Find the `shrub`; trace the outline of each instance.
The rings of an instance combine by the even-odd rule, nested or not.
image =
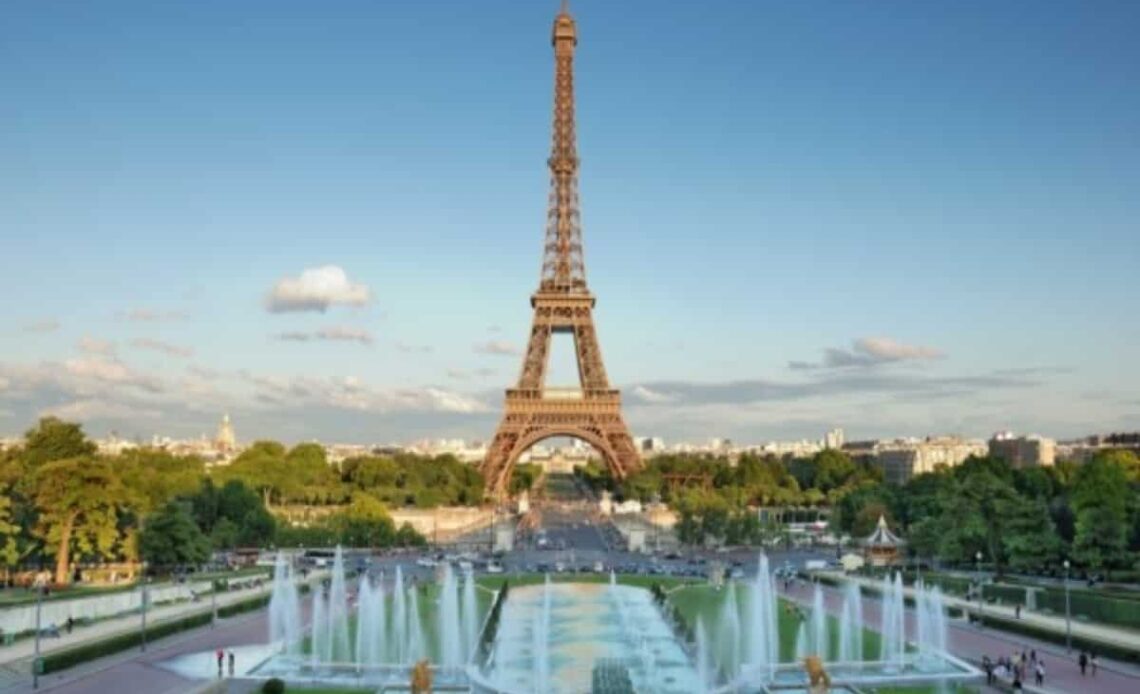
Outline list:
[[[278,678],[270,678],[261,686],[261,692],[264,694],[283,694],[286,690],[286,686],[284,681]]]

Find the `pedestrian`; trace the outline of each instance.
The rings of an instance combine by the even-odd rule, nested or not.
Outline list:
[[[1023,691],[1023,687],[1020,675],[1015,672],[1014,679],[1012,685],[1012,689],[1015,691]]]
[[[1090,660],[1091,668],[1091,674],[1094,678],[1096,676],[1099,662],[1098,656],[1096,652],[1092,652]]]
[[[1021,609],[1021,605],[1016,603],[1015,608],[1015,619],[1020,619]]]
[[[218,676],[220,679],[223,675],[224,657],[224,652],[220,647],[216,652],[216,657],[218,672]]]
[[[228,672],[230,677],[233,677],[235,672],[235,654],[231,649],[228,654]]]
[[[1035,684],[1039,687],[1044,687],[1045,669],[1043,661],[1039,661],[1036,663],[1035,676]]]
[[[1037,660],[1036,652],[1033,648],[1030,652],[1030,660],[1035,663]]]
[[[73,617],[69,615],[66,624],[66,632],[71,635],[74,625],[74,621]]]
[[[1086,670],[1088,663],[1088,657],[1086,653],[1082,651],[1079,656],[1078,662],[1082,677],[1086,675]]]
[[[983,669],[986,674],[987,682],[988,685],[992,685],[994,680],[994,676],[993,672],[994,668],[992,663],[988,655],[982,657],[982,665]]]

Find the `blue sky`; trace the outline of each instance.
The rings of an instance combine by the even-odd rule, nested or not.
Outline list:
[[[870,3],[736,2],[692,3],[580,0],[571,4],[581,33],[576,64],[585,260],[608,372],[624,390],[634,433],[675,439],[723,436],[749,441],[817,435],[835,425],[858,437],[1021,430],[1063,436],[1140,427],[1140,378],[1131,367],[1139,338],[1135,269],[1140,258],[1140,84],[1136,2]],[[489,437],[504,388],[516,377],[538,274],[546,197],[552,81],[550,26],[557,2],[414,2],[7,3],[0,11],[0,231],[3,235],[0,316],[0,432],[18,433],[45,411],[83,420],[92,432],[195,434],[212,430],[222,411],[232,411],[241,437],[399,442],[427,435]],[[305,277],[333,282],[326,310],[268,310],[267,298],[279,282]]]

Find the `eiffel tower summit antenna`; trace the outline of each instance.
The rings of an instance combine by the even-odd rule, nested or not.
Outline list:
[[[517,386],[506,391],[504,414],[482,465],[487,496],[502,499],[508,492],[510,475],[519,457],[534,444],[551,437],[574,437],[595,447],[615,477],[621,479],[642,466],[621,411],[620,391],[609,385],[593,321],[595,298],[587,287],[580,222],[573,80],[573,58],[578,39],[576,24],[565,0],[553,23],[552,37],[555,59],[555,79],[552,148],[548,162],[551,178],[539,289],[530,297],[533,310],[532,327]],[[556,332],[573,335],[580,390],[548,390],[546,380],[551,339]]]

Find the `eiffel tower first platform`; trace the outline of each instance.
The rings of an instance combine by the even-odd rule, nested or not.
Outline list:
[[[554,22],[552,40],[555,56],[555,88],[552,153],[548,161],[551,179],[541,277],[538,290],[530,297],[534,315],[526,352],[517,386],[506,391],[505,410],[482,467],[487,496],[502,499],[507,493],[511,471],[520,455],[540,440],[557,436],[574,437],[589,443],[601,454],[613,475],[620,480],[642,465],[621,411],[620,391],[611,387],[604,367],[593,320],[595,298],[586,285],[577,187],[579,161],[576,150],[573,80],[573,59],[577,38],[576,24],[564,5]],[[573,335],[580,385],[580,390],[549,390],[545,384],[551,340],[554,333],[568,333]]]

